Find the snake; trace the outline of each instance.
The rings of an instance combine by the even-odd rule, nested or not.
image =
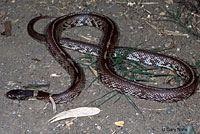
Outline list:
[[[118,26],[115,21],[108,17],[97,13],[85,12],[80,13],[73,13],[59,17],[57,17],[47,25],[46,29],[45,34],[38,33],[34,29],[34,24],[41,19],[50,18],[55,18],[48,16],[39,16],[32,19],[28,24],[27,29],[30,36],[35,39],[45,44],[45,45],[51,54],[60,65],[68,72],[71,77],[71,86],[65,91],[57,94],[53,94],[46,92],[42,91],[22,90],[11,90],[6,94],[8,98],[13,99],[25,100],[30,97],[34,97],[40,100],[49,99],[50,95],[56,103],[68,102],[72,100],[81,93],[82,90],[85,86],[86,81],[85,76],[83,70],[70,56],[64,49],[64,47],[83,53],[88,53],[98,57],[97,63],[97,71],[101,82],[109,88],[118,92],[124,95],[131,95],[138,98],[143,99],[161,102],[167,102],[167,103],[180,101],[189,97],[194,93],[198,85],[198,78],[193,68],[184,61],[174,57],[162,54],[140,49],[136,49],[130,53],[126,55],[126,59],[138,62],[147,65],[151,66],[155,66],[165,68],[176,72],[176,73],[184,82],[183,84],[177,87],[173,88],[164,88],[151,86],[143,84],[133,80],[129,80],[118,75],[114,72],[111,62],[112,62],[110,56],[114,56],[118,51],[122,54],[126,52],[132,48],[128,47],[118,47],[119,41],[119,30]],[[63,38],[62,34],[65,30],[77,27],[82,27],[84,26],[93,27],[101,31],[102,33],[100,40],[98,45],[68,38]]]

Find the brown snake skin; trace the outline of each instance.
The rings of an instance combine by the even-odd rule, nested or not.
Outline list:
[[[34,31],[33,26],[39,19],[50,18],[47,16],[43,16],[37,17],[31,20],[28,25],[28,32],[30,36],[37,40],[44,42],[52,55],[60,64],[69,73],[72,78],[72,83],[70,88],[63,92],[59,94],[50,94],[45,92],[39,91],[34,96],[38,99],[46,99],[52,96],[56,103],[65,102],[72,100],[75,96],[79,95],[81,91],[85,84],[85,77],[83,71],[79,65],[73,61],[69,55],[64,51],[63,46],[83,53],[89,53],[98,56],[97,66],[97,70],[101,80],[103,84],[123,94],[128,95],[132,95],[139,98],[144,99],[152,100],[162,102],[175,102],[187,98],[193,94],[198,84],[198,78],[193,69],[188,65],[182,61],[172,57],[161,54],[151,52],[143,50],[136,50],[130,54],[128,54],[126,58],[130,60],[136,61],[147,65],[154,66],[163,67],[174,71],[181,77],[184,82],[182,86],[175,88],[161,88],[150,86],[145,85],[134,81],[130,81],[117,75],[112,71],[111,62],[109,56],[114,55],[117,50],[123,53],[131,48],[116,48],[116,44],[118,43],[119,32],[116,23],[108,17],[99,14],[93,13],[78,13],[76,14],[71,14],[59,17],[52,21],[48,26],[46,31],[46,35],[40,34]],[[67,38],[61,38],[61,35],[64,30],[76,27],[81,27],[83,26],[89,26],[94,27],[102,31],[102,36],[98,46],[91,44],[78,41]],[[22,91],[17,92],[16,90],[7,93],[7,96],[12,99],[20,99],[22,95],[26,96],[26,93]],[[22,98],[26,100],[26,97]],[[32,95],[34,93],[29,93]]]

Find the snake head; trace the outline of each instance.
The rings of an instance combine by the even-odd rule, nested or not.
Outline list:
[[[6,96],[10,99],[21,100],[26,100],[32,97],[33,97],[33,90],[10,90],[12,91],[7,92]]]

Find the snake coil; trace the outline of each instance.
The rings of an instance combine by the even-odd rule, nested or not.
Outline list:
[[[47,48],[52,55],[64,69],[68,71],[72,79],[72,83],[70,88],[63,92],[58,94],[51,94],[46,92],[40,91],[36,93],[32,91],[27,92],[27,90],[12,90],[7,93],[7,96],[12,99],[25,99],[29,97],[35,97],[38,99],[48,99],[50,95],[55,101],[57,103],[66,102],[70,101],[74,98],[79,95],[85,84],[85,76],[81,67],[77,63],[73,61],[69,54],[64,51],[63,46],[64,46],[70,49],[84,53],[89,53],[93,55],[98,56],[97,66],[97,70],[101,80],[103,84],[123,94],[128,95],[132,95],[139,98],[144,99],[152,100],[162,102],[175,102],[187,98],[193,94],[198,84],[198,78],[192,68],[181,60],[165,55],[151,52],[144,50],[136,50],[126,56],[127,59],[146,64],[146,65],[162,67],[173,70],[184,80],[184,84],[182,86],[175,88],[161,88],[150,86],[145,85],[134,81],[130,81],[115,74],[112,70],[111,61],[108,57],[115,54],[116,51],[123,53],[131,48],[117,48],[116,45],[118,42],[119,33],[118,28],[115,22],[109,18],[105,16],[99,14],[93,13],[78,13],[76,14],[71,14],[59,17],[52,21],[48,26],[45,35],[36,32],[33,27],[36,22],[41,19],[51,18],[47,16],[41,16],[34,18],[29,22],[28,27],[28,31],[29,35],[35,39],[45,43]],[[81,27],[86,26],[94,27],[102,31],[102,36],[98,46],[80,41],[67,38],[61,38],[61,34],[64,30],[76,27]]]

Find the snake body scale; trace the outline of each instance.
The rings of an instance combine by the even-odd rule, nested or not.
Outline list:
[[[38,99],[48,99],[50,95],[55,101],[57,103],[67,102],[79,95],[81,91],[85,84],[85,77],[83,71],[79,65],[71,59],[71,57],[64,51],[63,46],[70,49],[84,53],[89,53],[95,56],[98,56],[97,67],[97,71],[103,84],[123,94],[128,95],[132,95],[139,98],[144,99],[152,100],[162,102],[174,102],[185,99],[193,94],[198,84],[198,78],[194,70],[187,64],[181,60],[165,55],[151,52],[144,50],[135,50],[124,58],[131,60],[139,62],[148,65],[161,67],[173,70],[184,80],[184,84],[179,87],[175,88],[161,88],[150,86],[145,85],[134,81],[130,81],[115,74],[112,69],[111,65],[111,61],[108,57],[116,52],[123,53],[132,48],[120,48],[116,46],[118,42],[119,33],[117,25],[113,20],[106,16],[94,13],[77,13],[75,14],[71,14],[59,17],[52,21],[47,27],[46,34],[41,34],[36,32],[33,27],[36,22],[41,19],[49,18],[49,16],[41,16],[34,18],[29,22],[28,27],[28,31],[29,35],[35,39],[45,43],[48,49],[52,55],[60,64],[69,73],[72,78],[72,83],[70,88],[63,92],[59,94],[51,94],[43,91],[39,91],[34,95],[34,91],[25,92],[28,90],[12,90],[7,93],[7,96],[12,99],[25,99],[31,96],[34,96]],[[84,26],[89,26],[94,27],[102,31],[102,36],[98,46],[80,41],[67,38],[62,38],[61,35],[64,30],[76,27],[81,27]]]

